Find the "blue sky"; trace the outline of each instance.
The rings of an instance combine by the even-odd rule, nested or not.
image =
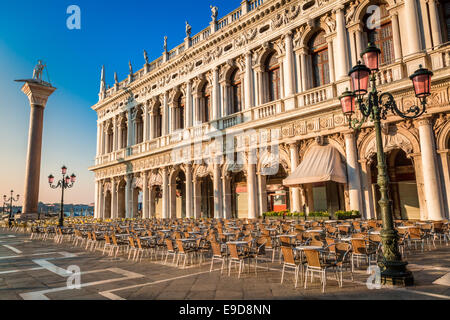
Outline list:
[[[31,78],[34,66],[40,58],[47,64],[50,81],[58,89],[50,98],[45,111],[41,177],[40,200],[46,202],[59,202],[59,191],[50,190],[46,181],[49,173],[58,174],[63,163],[78,176],[78,184],[66,194],[66,202],[87,203],[94,202],[94,175],[87,170],[94,162],[96,147],[96,114],[91,108],[98,100],[99,83],[101,66],[105,64],[107,84],[113,85],[114,70],[118,73],[119,81],[125,79],[128,73],[128,61],[131,60],[135,71],[141,69],[144,63],[143,50],[147,51],[151,61],[162,55],[163,37],[167,34],[169,50],[182,43],[185,36],[185,21],[189,20],[194,35],[208,26],[211,18],[210,3],[219,7],[219,18],[239,7],[241,0],[151,1],[134,0],[122,1],[90,1],[25,0],[21,1],[1,1],[0,6],[0,195],[8,194],[11,189],[23,196],[24,177],[29,121],[29,102],[14,79]],[[78,5],[81,10],[81,30],[69,30],[65,23],[69,16],[66,12],[69,5]]]

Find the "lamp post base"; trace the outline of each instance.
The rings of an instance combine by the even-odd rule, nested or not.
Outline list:
[[[384,261],[380,263],[381,273],[381,280],[383,285],[398,287],[405,287],[414,285],[414,278],[412,273],[407,268],[408,263],[401,261]]]

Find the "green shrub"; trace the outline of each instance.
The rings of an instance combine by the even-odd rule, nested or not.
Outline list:
[[[329,218],[330,216],[330,214],[326,211],[319,211],[317,212],[310,212],[308,216],[311,217],[320,217]]]
[[[352,219],[361,218],[361,215],[359,211],[355,211],[355,210],[353,211],[337,211],[335,214],[335,218],[338,220],[343,220]]]

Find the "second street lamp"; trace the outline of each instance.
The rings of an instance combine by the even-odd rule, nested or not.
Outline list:
[[[19,199],[19,195],[17,195],[15,199],[13,195],[15,191],[11,190],[11,195],[9,199],[5,194],[3,197],[4,201],[7,205],[8,202],[10,202],[9,210],[9,214],[8,223],[9,227],[11,227],[13,218],[12,219],[13,209],[13,202],[17,202]]]
[[[383,224],[383,229],[381,233],[383,248],[383,260],[380,264],[383,282],[395,285],[413,285],[414,281],[412,273],[407,270],[407,262],[402,260],[398,245],[399,236],[394,226],[392,204],[389,198],[389,180],[384,150],[381,126],[381,120],[386,120],[387,114],[391,112],[405,119],[416,119],[426,112],[427,97],[431,94],[431,78],[433,73],[421,67],[410,78],[413,83],[416,97],[420,99],[421,106],[413,106],[403,112],[399,109],[392,94],[387,92],[380,94],[376,87],[376,74],[379,69],[379,56],[381,52],[376,46],[370,43],[368,48],[363,52],[362,57],[367,66],[359,61],[357,66],[352,69],[349,74],[351,78],[353,91],[345,91],[340,98],[343,113],[347,117],[350,128],[359,130],[369,118],[373,121],[376,135],[377,156],[378,164],[378,181],[381,197],[379,202]],[[356,112],[356,106],[363,116],[361,120],[352,118]],[[369,77],[371,84],[371,90],[366,98],[368,91]]]
[[[61,188],[62,191],[61,196],[61,208],[59,220],[59,226],[62,227],[64,226],[64,190],[67,189],[72,188],[75,182],[76,182],[76,177],[74,173],[70,176],[67,175],[67,169],[64,165],[61,169],[62,179],[55,185],[53,185],[55,177],[52,175],[49,176],[48,179],[49,184],[52,189],[56,189]]]

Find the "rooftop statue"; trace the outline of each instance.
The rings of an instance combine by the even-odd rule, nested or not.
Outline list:
[[[149,60],[148,55],[145,49],[144,51],[144,57],[146,64],[149,64]]]
[[[167,52],[167,41],[168,37],[166,35],[164,38],[164,52]]]
[[[210,5],[211,11],[212,13],[212,17],[211,15],[213,21],[216,21],[218,16],[218,8],[219,7],[215,6]]]
[[[189,38],[191,35],[192,28],[188,22],[187,20],[186,23],[186,36]]]

